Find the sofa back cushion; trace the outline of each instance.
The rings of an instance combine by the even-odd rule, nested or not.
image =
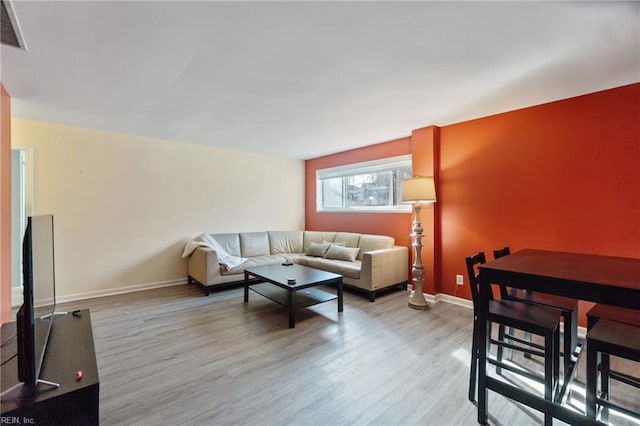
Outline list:
[[[335,237],[334,242],[339,243],[344,243],[345,246],[354,248],[359,247],[359,242],[361,234],[357,233],[341,232],[337,232]]]
[[[334,242],[335,237],[337,233],[335,232],[311,231],[304,231],[303,244],[303,253],[308,249],[311,242],[317,243],[330,242]]]
[[[303,231],[269,231],[268,233],[270,248],[270,254],[295,253],[300,253],[304,252],[303,247]]]
[[[358,254],[358,259],[362,261],[362,254],[365,252],[389,248],[394,247],[395,241],[393,237],[378,235],[362,234],[359,241],[359,246],[360,250]]]
[[[269,237],[267,232],[247,232],[247,233],[239,233],[240,241],[241,256],[246,257],[250,257],[270,255]]]
[[[236,256],[241,256],[239,233],[222,233],[220,234],[210,234],[223,248],[229,255]]]

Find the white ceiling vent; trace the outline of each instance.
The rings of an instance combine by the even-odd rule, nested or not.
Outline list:
[[[26,48],[14,10],[11,0],[1,0],[0,43],[10,45],[25,50]]]

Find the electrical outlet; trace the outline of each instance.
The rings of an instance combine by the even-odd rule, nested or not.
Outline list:
[[[456,274],[456,284],[459,285],[463,285],[464,280],[463,279],[463,275],[458,274],[457,276]]]

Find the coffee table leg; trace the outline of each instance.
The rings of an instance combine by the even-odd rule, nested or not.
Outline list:
[[[341,277],[338,282],[338,290],[337,288],[338,294],[338,312],[343,312],[343,282]]]
[[[244,275],[244,301],[245,303],[248,302],[249,298],[249,280],[248,275],[249,275],[245,270]]]
[[[289,328],[295,328],[295,313],[296,309],[295,302],[295,290],[291,289],[289,291]]]

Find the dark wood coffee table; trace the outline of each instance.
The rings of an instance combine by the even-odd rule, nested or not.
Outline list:
[[[244,273],[244,303],[249,301],[249,289],[279,304],[288,307],[290,328],[295,328],[295,312],[297,308],[304,308],[338,298],[338,312],[343,312],[343,284],[341,275],[312,268],[296,264],[289,265],[277,264],[273,264],[251,268],[247,268]],[[337,295],[315,288],[320,285],[337,285]],[[257,278],[258,283],[254,280],[250,277]],[[296,282],[290,282],[291,278]]]

